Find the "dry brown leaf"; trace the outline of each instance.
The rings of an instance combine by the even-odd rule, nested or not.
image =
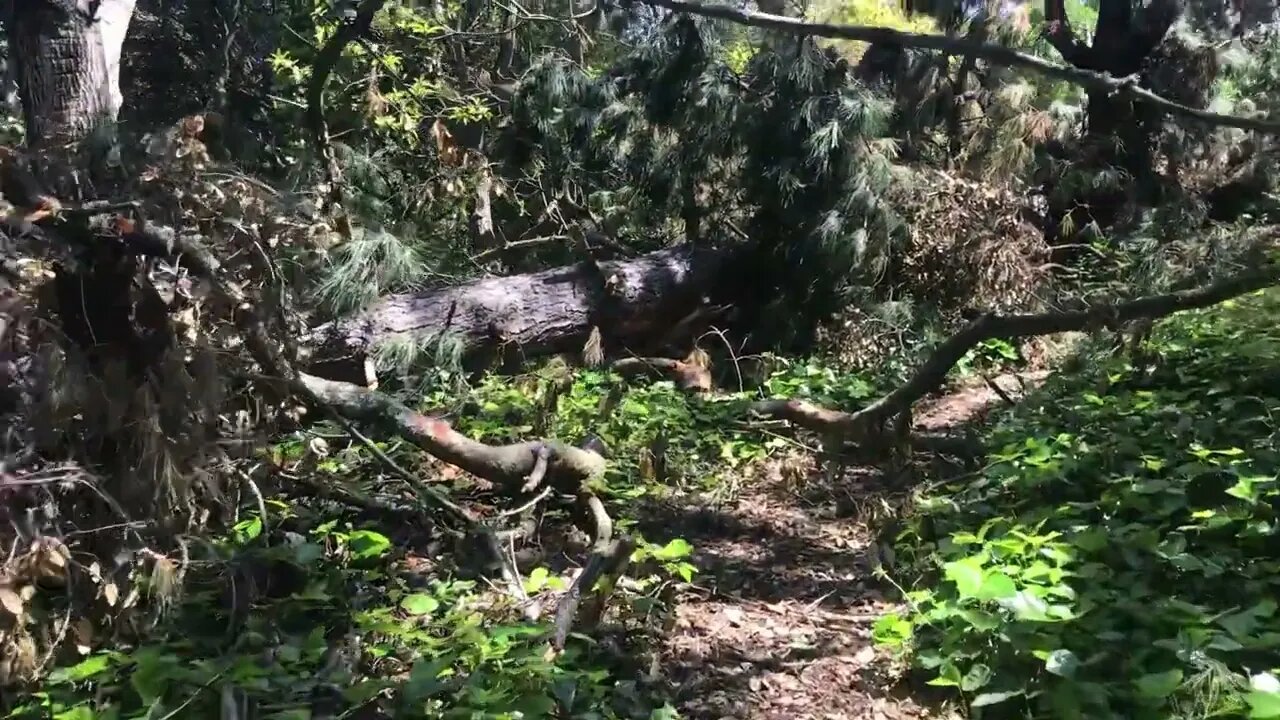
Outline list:
[[[116,584],[111,581],[106,581],[102,587],[102,596],[106,601],[109,606],[114,607],[119,599],[119,590]]]
[[[447,165],[456,166],[461,164],[462,158],[462,151],[457,145],[452,135],[442,121],[438,119],[432,125],[430,131],[435,143],[442,162]]]
[[[10,587],[0,587],[0,608],[2,608],[16,619],[22,618],[24,614],[25,604],[21,596]]]

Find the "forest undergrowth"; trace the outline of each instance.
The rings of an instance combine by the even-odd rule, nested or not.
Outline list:
[[[465,566],[481,553],[457,547],[414,510],[411,491],[378,474],[364,447],[339,445],[321,429],[278,441],[264,457],[279,483],[262,503],[246,495],[233,533],[212,541],[180,586],[153,576],[149,592],[170,608],[138,645],[77,639],[81,657],[66,662],[8,717],[99,718],[247,717],[234,709],[252,704],[263,718],[713,717],[727,710],[750,717],[939,717],[937,685],[983,717],[1124,718],[1275,717],[1280,698],[1271,663],[1279,637],[1272,535],[1278,459],[1274,415],[1280,407],[1280,333],[1274,325],[1280,294],[1269,292],[1164,321],[1137,357],[1112,358],[1085,351],[1087,371],[1054,377],[983,431],[990,455],[978,470],[949,479],[926,461],[918,471],[870,479],[866,468],[823,469],[805,440],[741,420],[751,392],[696,399],[666,383],[625,387],[607,373],[552,368],[517,378],[490,377],[461,393],[441,389],[423,396],[424,407],[459,411],[459,430],[492,442],[538,430],[554,437],[596,432],[612,456],[604,493],[621,529],[640,538],[631,576],[619,583],[608,618],[591,639],[577,635],[562,655],[549,651],[547,608],[570,583],[585,538],[555,535],[555,510],[542,517],[541,545],[517,552],[525,601]],[[768,393],[848,405],[871,395],[880,383],[811,362],[783,362],[766,383]],[[383,448],[477,507],[485,507],[486,488],[452,468],[393,445]],[[689,648],[717,635],[751,657],[706,655],[691,670]],[[885,500],[906,508],[895,536],[864,507]],[[707,681],[751,667],[762,676],[714,691]],[[802,558],[808,578],[770,595]],[[844,658],[840,673],[813,676],[825,657]],[[918,702],[893,688],[905,677]],[[553,409],[545,400],[552,387],[563,387]],[[320,486],[341,503],[316,500]],[[818,653],[815,638],[841,649]],[[352,497],[368,509],[353,514]]]
[[[1056,375],[1041,392],[998,421],[986,437],[991,453],[980,471],[922,489],[903,532],[896,537],[897,567],[891,572],[905,589],[906,609],[878,620],[874,633],[882,645],[907,650],[929,684],[955,689],[983,717],[1144,718],[1279,717],[1280,699],[1275,673],[1280,630],[1275,544],[1280,396],[1280,333],[1275,323],[1280,294],[1268,290],[1210,309],[1164,320],[1138,357],[1110,358],[1088,373]]]

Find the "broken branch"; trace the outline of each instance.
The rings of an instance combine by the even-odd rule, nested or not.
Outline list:
[[[1095,305],[1081,310],[1038,314],[996,315],[990,313],[980,317],[938,345],[907,382],[858,411],[846,412],[819,407],[802,400],[775,399],[760,401],[750,406],[753,413],[783,419],[815,432],[848,436],[864,431],[874,424],[909,409],[915,402],[939,386],[951,369],[968,351],[982,342],[995,338],[1011,339],[1083,330],[1099,323],[1114,325],[1147,318],[1156,319],[1184,311],[1209,307],[1245,294],[1280,284],[1280,265],[1271,264],[1200,287],[1143,297],[1128,301]]]
[[[328,380],[302,373],[297,380],[309,394],[334,407],[346,417],[392,435],[403,437],[434,456],[477,476],[508,487],[519,487],[532,475],[544,447],[548,455],[546,477],[556,486],[577,489],[582,483],[599,475],[605,468],[605,460],[595,453],[555,441],[531,441],[502,446],[490,446],[467,437],[456,431],[444,420],[423,415],[385,394],[348,383]]]
[[[1272,134],[1280,134],[1280,122],[1220,114],[1187,106],[1167,99],[1137,85],[1133,77],[1119,78],[1089,70],[1057,64],[1004,46],[974,41],[966,38],[906,32],[878,27],[813,22],[718,4],[708,4],[691,0],[635,0],[647,5],[662,7],[674,11],[731,21],[743,25],[796,34],[854,40],[872,43],[939,51],[951,55],[972,56],[995,64],[1029,69],[1049,77],[1095,90],[1102,90],[1130,96],[1170,115],[1182,117],[1213,126],[1232,127]]]
[[[612,364],[612,370],[625,377],[648,373],[664,376],[674,381],[679,389],[692,392],[709,392],[712,388],[710,373],[707,369],[696,364],[668,358],[653,357],[622,358]]]

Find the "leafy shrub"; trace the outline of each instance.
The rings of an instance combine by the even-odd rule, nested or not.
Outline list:
[[[273,502],[288,530],[264,542],[262,518],[245,519],[223,540],[211,545],[217,556],[216,570],[190,581],[185,599],[168,624],[154,630],[147,642],[85,653],[80,661],[54,670],[40,690],[16,705],[5,717],[74,720],[158,717],[217,717],[225,702],[252,702],[260,718],[303,720],[322,713],[354,713],[368,705],[398,718],[484,717],[673,718],[669,708],[654,708],[634,682],[624,681],[580,645],[571,645],[561,657],[547,655],[546,624],[511,621],[511,608],[496,607],[474,581],[427,578],[399,571],[393,540],[375,531],[330,520],[305,529],[287,506]],[[655,560],[660,573],[635,579],[623,589],[627,596],[653,602],[640,591],[693,573],[684,558],[692,549],[681,539],[661,547],[641,542],[634,561]],[[232,567],[271,566],[273,575],[291,577],[289,593],[262,593],[249,606],[229,607],[220,599],[225,588],[250,581],[232,574]],[[543,568],[530,573],[524,588],[531,595],[565,586]]]
[[[874,630],[879,642],[909,651],[914,663],[934,676],[930,684],[957,688],[973,706],[1023,717],[1081,718],[1276,717],[1280,696],[1273,676],[1280,626],[1275,599],[1280,588],[1274,536],[1280,496],[1276,414],[1280,407],[1280,333],[1273,320],[1280,309],[1280,294],[1271,291],[1210,311],[1175,317],[1151,340],[1162,359],[1151,373],[1117,359],[1091,374],[1058,377],[1038,404],[1023,407],[992,431],[990,463],[981,471],[923,495],[897,547],[914,580],[906,594],[910,612],[881,618]]]

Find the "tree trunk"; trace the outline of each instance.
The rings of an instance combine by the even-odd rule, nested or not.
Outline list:
[[[41,184],[67,207],[101,198],[119,189],[104,160],[115,142],[113,127],[123,102],[119,82],[121,52],[136,0],[23,0],[16,2],[6,24],[14,56],[27,133],[28,154]],[[84,368],[115,391],[130,391],[102,378],[125,376],[140,384],[172,341],[167,316],[159,299],[135,288],[138,260],[116,243],[100,237],[107,231],[84,216],[69,216],[56,223],[41,221],[44,231],[63,244],[65,252],[77,255],[73,264],[57,264],[52,294],[68,353],[84,359]],[[104,440],[98,461],[109,462],[122,439],[119,428],[97,428]]]
[[[1176,0],[1154,0],[1136,12],[1133,0],[1101,0],[1093,42],[1087,46],[1076,37],[1066,15],[1063,0],[1045,0],[1046,37],[1068,63],[1076,67],[1119,77],[1129,77],[1143,73],[1146,60],[1160,44],[1181,11]],[[1141,106],[1125,95],[1090,91],[1086,113],[1086,129],[1089,135],[1103,141],[1111,148],[1104,160],[1125,170],[1134,178],[1139,195],[1148,196],[1156,191],[1150,148],[1151,128],[1148,115]]]
[[[356,368],[374,347],[387,343],[411,343],[420,347],[444,337],[461,342],[468,354],[487,353],[503,347],[527,355],[581,351],[594,327],[599,327],[607,352],[648,352],[682,340],[678,336],[696,322],[684,322],[691,314],[706,313],[717,284],[728,276],[729,252],[680,246],[625,261],[580,264],[536,273],[477,280],[459,286],[385,297],[358,314],[317,328],[307,343],[319,348],[315,357],[332,371],[340,367]]]
[[[98,126],[114,122],[122,104],[119,77],[121,52],[136,0],[23,0],[16,2],[8,25],[10,43],[17,66],[19,90],[23,105],[28,145],[35,149],[81,142]]]
[[[118,81],[121,51],[136,0],[24,0],[15,4],[7,28],[17,67],[17,79],[24,112],[28,145],[35,169],[44,185],[66,205],[93,199],[112,188],[99,160],[114,138],[110,131],[123,103]],[[59,223],[56,232],[72,246],[92,248],[79,262],[85,269],[79,272],[58,267],[56,292],[64,333],[93,359],[110,358],[113,353],[138,371],[144,345],[134,328],[132,280],[135,261],[107,243],[93,242],[94,231],[85,221]]]

